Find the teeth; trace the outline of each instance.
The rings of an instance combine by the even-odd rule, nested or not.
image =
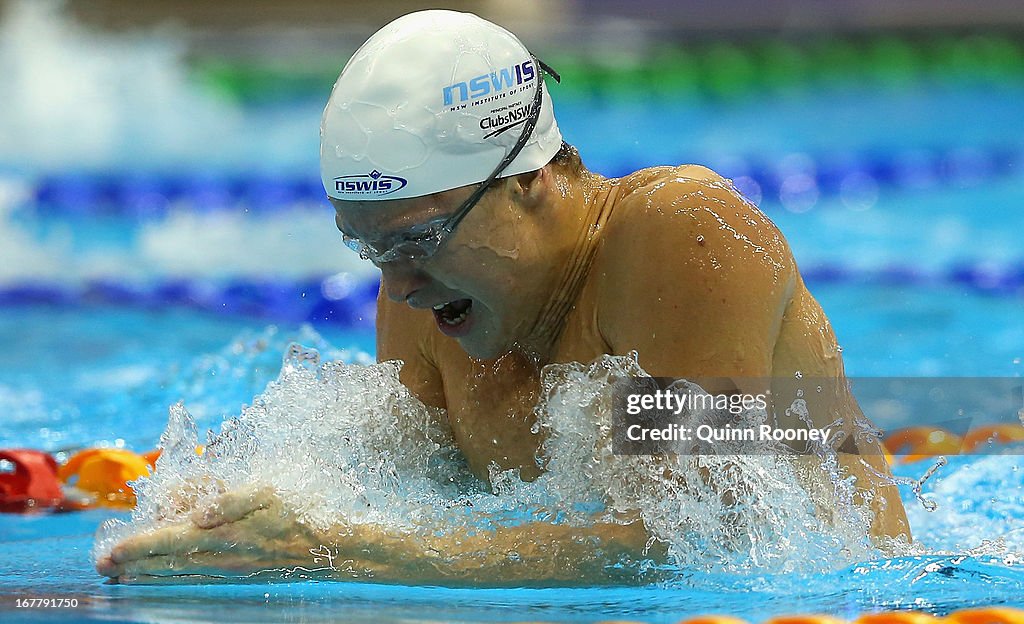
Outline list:
[[[434,306],[433,305],[433,310],[438,311],[439,311],[445,307],[446,303],[442,303]]]
[[[463,322],[467,318],[468,311],[461,312],[457,317],[450,319],[442,319],[445,323],[451,326],[457,325]]]

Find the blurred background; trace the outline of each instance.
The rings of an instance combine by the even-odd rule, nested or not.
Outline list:
[[[234,413],[275,375],[286,343],[296,339],[351,360],[372,358],[376,271],[343,247],[318,178],[318,123],[333,82],[350,54],[377,28],[407,11],[437,6],[414,2],[174,0],[0,0],[0,342],[0,444],[55,449],[77,444],[153,445],[169,404],[183,398],[200,419]],[[727,176],[777,223],[789,240],[806,280],[833,321],[851,375],[1021,375],[1024,350],[1024,170],[1024,14],[1018,2],[754,0],[696,1],[447,1],[445,8],[470,10],[507,27],[563,75],[561,85],[550,84],[561,129],[592,170],[614,177],[649,165],[701,163]]]
[[[592,170],[613,177],[652,165],[700,163],[728,177],[783,230],[808,285],[833,324],[861,406],[876,423],[949,422],[952,433],[938,441],[958,449],[959,434],[985,423],[1017,422],[993,387],[1020,389],[1024,354],[1024,15],[1020,0],[631,0],[541,0],[444,2],[311,0],[0,0],[0,448],[42,449],[62,463],[83,448],[123,457],[157,447],[168,420],[168,407],[181,400],[198,425],[200,441],[265,391],[293,342],[318,350],[322,359],[372,363],[377,271],[343,246],[318,176],[319,118],[332,86],[349,55],[373,32],[398,15],[421,8],[467,9],[505,26],[562,75],[561,85],[548,81],[561,131]],[[81,597],[98,619],[261,621],[287,604],[289,621],[324,621],[342,611],[375,623],[386,617],[450,619],[651,619],[677,622],[684,612],[745,612],[754,622],[776,612],[827,612],[847,616],[869,609],[913,607],[939,613],[965,605],[1019,603],[1022,499],[1019,456],[957,457],[923,488],[940,510],[926,512],[909,486],[902,489],[916,538],[928,548],[976,555],[887,560],[817,577],[785,570],[770,576],[693,576],[692,586],[580,589],[539,593],[390,587],[330,589],[329,584],[132,588],[100,585],[89,559],[93,532],[113,511],[20,516],[0,514],[0,595]],[[897,467],[917,488],[929,462]],[[864,377],[884,377],[873,400],[860,391]],[[952,383],[947,377],[998,376],[997,383]],[[906,389],[927,388],[952,414]],[[12,462],[0,458],[0,482],[16,473]],[[903,377],[941,377],[934,382],[904,383]],[[85,488],[85,469],[70,481]]]

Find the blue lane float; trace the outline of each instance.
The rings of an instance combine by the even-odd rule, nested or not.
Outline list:
[[[820,197],[836,196],[860,186],[913,190],[940,185],[961,185],[980,184],[1020,172],[1024,159],[1024,148],[1017,146],[996,146],[987,148],[920,149],[850,153],[801,154],[771,160],[755,157],[731,157],[707,160],[694,155],[679,162],[706,162],[725,176],[742,182],[741,189],[769,205],[782,197],[797,176],[799,183],[815,188]],[[243,209],[263,213],[286,209],[299,204],[328,205],[319,179],[314,176],[289,178],[271,175],[218,175],[205,172],[192,175],[120,174],[74,172],[45,176],[37,180],[28,204],[41,215],[80,216],[99,214],[122,215],[139,219],[161,217],[172,206],[181,205],[200,212]],[[589,163],[596,170],[608,175],[619,176],[656,163],[631,161],[615,163]]]
[[[72,285],[40,283],[12,284],[0,286],[0,307],[27,305],[46,305],[64,307],[95,305],[125,306],[157,309],[169,306],[180,306],[217,314],[257,318],[281,322],[312,322],[347,327],[373,327],[379,279],[356,280],[346,273],[325,277],[294,281],[279,279],[251,279],[237,278],[221,281],[172,279],[140,283],[123,282],[113,279],[99,279]],[[987,296],[1024,298],[1024,263],[1001,265],[980,263],[955,265],[936,271],[928,271],[909,266],[893,265],[869,269],[861,269],[835,264],[821,264],[802,268],[804,279],[812,288],[817,285],[845,285],[913,288],[950,288]]]

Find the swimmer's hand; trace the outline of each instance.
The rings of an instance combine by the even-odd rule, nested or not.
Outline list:
[[[285,509],[280,499],[270,487],[252,487],[221,494],[210,508],[195,510],[186,521],[168,525],[127,538],[98,560],[96,566],[99,573],[122,583],[190,582],[240,578],[262,570],[310,564],[311,556],[302,546],[315,541],[312,531],[298,521],[295,514]]]
[[[441,535],[435,533],[407,534],[385,526],[338,524],[321,533],[303,524],[270,488],[250,488],[222,494],[211,508],[195,511],[187,521],[171,524],[125,539],[97,561],[97,571],[117,582],[147,584],[309,578],[355,579],[364,581],[483,586],[618,583],[638,580],[617,564],[627,560],[664,559],[664,546],[648,544],[649,536],[640,521],[623,524],[597,524],[584,528],[538,522],[486,531]]]

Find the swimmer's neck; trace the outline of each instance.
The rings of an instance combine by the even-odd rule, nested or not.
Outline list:
[[[618,182],[584,170],[580,175],[572,177],[557,173],[552,190],[552,201],[545,208],[553,243],[544,247],[551,250],[547,266],[560,267],[550,275],[545,292],[549,293],[524,338],[517,342],[516,348],[538,362],[548,362],[571,311],[587,279],[603,230],[618,196]]]

